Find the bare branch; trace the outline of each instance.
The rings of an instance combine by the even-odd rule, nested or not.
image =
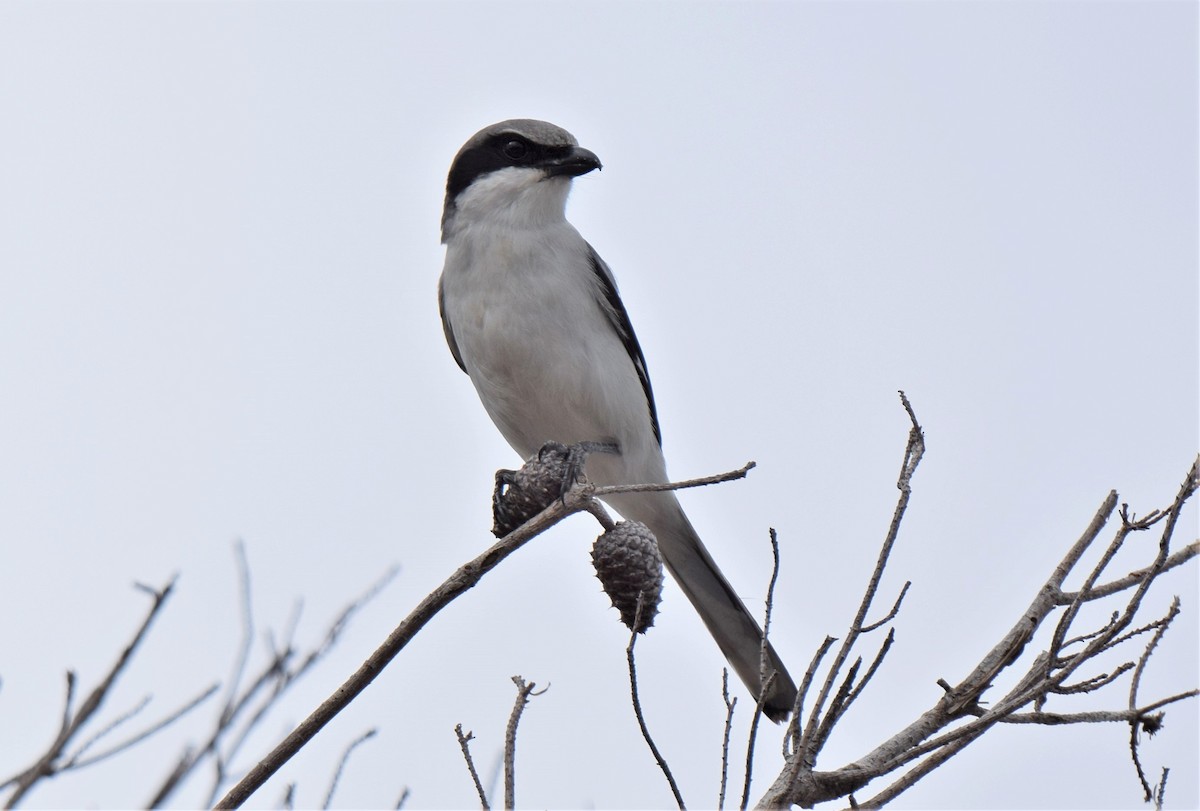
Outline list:
[[[987,729],[978,729],[960,736],[904,774],[902,778],[875,796],[865,801],[859,801],[858,807],[872,809],[881,807],[914,785],[921,779],[947,761],[983,734]]]
[[[220,684],[213,684],[183,705],[143,731],[125,741],[89,758],[82,757],[90,744],[96,740],[95,738],[73,755],[68,762],[71,768],[84,768],[112,757],[140,743],[175,722],[207,700],[219,690]]]
[[[1129,748],[1131,760],[1134,766],[1137,777],[1144,791],[1144,801],[1148,803],[1152,801],[1153,797],[1153,789],[1149,784],[1143,768],[1138,750],[1138,738],[1137,723],[1130,722],[1130,733]]]
[[[772,670],[771,674],[762,683],[761,693],[756,703],[755,711],[751,719],[747,748],[742,799],[739,807],[744,811],[748,805],[753,771],[753,760],[758,726],[762,716],[763,707],[767,696],[777,676],[777,672]]]
[[[543,694],[545,690],[534,693],[535,683],[531,682],[527,684],[521,676],[515,676],[511,679],[517,687],[517,697],[506,728],[504,755],[505,799],[505,809],[511,809],[515,808],[515,753],[517,728],[523,711],[531,696]]]
[[[1131,522],[1128,518],[1125,504],[1121,511],[1122,525],[1079,590],[1078,595],[1086,595],[1123,545],[1130,532],[1143,528]],[[1049,649],[1047,672],[1058,664],[1060,651],[1064,644],[1068,630],[1072,626],[1084,602],[1081,598],[1069,604],[1057,623]],[[1097,638],[1111,637],[1111,629],[1116,628],[1121,616],[1117,615]],[[1040,709],[1045,697],[1039,697],[1035,708]],[[1092,644],[1097,640],[1091,639]]]
[[[365,662],[345,682],[235,785],[215,807],[224,809],[239,807],[259,787],[374,680],[381,671],[440,610],[473,586],[490,570],[540,532],[578,509],[577,497],[569,493],[567,499],[554,501],[546,510],[506,536],[478,557],[459,568],[412,611]]]
[[[640,730],[657,764],[664,774],[678,807],[682,811],[686,808],[677,784],[667,763],[659,751],[651,736],[643,714],[638,693],[635,658],[634,651],[638,634],[633,630],[626,650],[631,692],[631,701]],[[640,627],[640,623],[643,601],[643,595],[639,594],[637,610],[635,616],[634,628]]]
[[[1160,624],[1138,661],[1130,686],[1129,706],[1132,710],[1137,705],[1137,696],[1145,666],[1170,624],[1180,611],[1180,602],[1177,596],[1173,599],[1166,616],[1161,619]],[[1138,726],[1139,718],[1130,720],[1130,752],[1136,774],[1143,788],[1145,802],[1151,802],[1156,794],[1149,784],[1143,769],[1138,752]]]
[[[256,790],[372,682],[387,665],[428,622],[448,604],[474,586],[489,571],[538,534],[581,508],[580,486],[576,486],[561,499],[556,499],[542,512],[505,536],[483,553],[458,569],[438,587],[423,599],[358,669],[342,685],[246,774],[215,806],[219,809],[237,808]]]
[[[845,710],[847,698],[850,694],[862,663],[862,657],[857,657],[847,671],[837,691],[830,702],[829,708],[812,739],[810,746],[814,752],[820,751],[831,732],[834,724],[840,719]]]
[[[894,642],[895,636],[894,629],[889,629],[889,632],[868,669],[866,673],[847,698],[844,706],[848,708],[856,699],[860,695],[867,684],[874,675]]]
[[[1131,709],[1137,705],[1137,695],[1144,670],[1149,659],[1166,632],[1171,623],[1180,613],[1180,601],[1177,595],[1172,601],[1167,614],[1155,623],[1147,627],[1156,627],[1155,634],[1148,643],[1137,664],[1136,670],[1130,686],[1129,705]]]
[[[350,743],[343,752],[329,786],[322,807],[324,809],[329,809],[335,792],[349,757],[356,748],[377,734],[377,730],[373,728],[368,730]]]
[[[1106,649],[1114,648],[1136,637],[1151,631],[1155,631],[1169,624],[1173,617],[1164,617],[1146,624],[1140,627],[1126,632],[1115,638],[1108,644]]]
[[[206,805],[210,805],[225,781],[226,765],[236,752],[242,741],[271,707],[282,691],[281,684],[285,678],[289,660],[295,655],[290,646],[283,650],[273,651],[269,659],[245,688],[229,710],[223,709],[215,721],[209,739],[200,748],[190,747],[191,762],[180,761],[180,765],[160,788],[150,806],[159,808],[190,773],[209,756],[213,762],[213,773]],[[250,712],[248,720],[244,723],[240,734],[235,733],[235,725],[244,712]],[[232,737],[232,742],[223,752],[220,745],[226,737]],[[250,713],[254,703],[262,696],[261,704]]]
[[[213,751],[222,765],[234,759],[252,732],[283,695],[332,650],[354,617],[389,585],[399,572],[399,566],[392,566],[361,594],[346,605],[330,623],[320,641],[293,665],[292,661],[299,655],[294,639],[303,603],[298,601],[289,619],[281,648],[269,647],[273,658],[263,669],[252,690],[246,690],[238,707],[238,713],[250,706],[251,700],[260,689],[269,689],[259,705],[247,718],[237,733],[230,736],[230,740],[223,754]],[[223,781],[214,781],[208,804],[214,803]],[[232,716],[228,727],[233,727]]]
[[[59,771],[64,771],[78,766],[79,758],[97,743],[121,726],[135,717],[148,706],[152,699],[151,695],[146,695],[132,707],[117,716],[86,740],[71,755],[65,755],[59,767]]]
[[[882,618],[878,621],[863,627],[859,631],[864,634],[875,630],[882,626],[896,617],[899,611],[904,598],[911,585],[911,581],[906,581],[898,595],[890,611]]]
[[[776,530],[769,527],[769,539],[772,551],[773,565],[765,600],[765,610],[760,652],[759,684],[761,685],[754,715],[751,719],[748,741],[742,798],[740,808],[744,809],[748,806],[753,772],[753,760],[758,728],[766,699],[778,675],[777,671],[770,667],[769,644],[769,635],[773,605],[773,597],[780,570],[780,552]]]
[[[943,698],[947,705],[934,711],[954,718],[964,707],[975,703],[980,695],[992,682],[995,676],[1019,658],[1034,631],[1058,604],[1057,598],[1064,580],[1098,536],[1116,507],[1117,493],[1111,490],[1087,528],[1058,564],[1029,607],[1023,612],[1015,625],[962,682]],[[922,715],[923,721],[917,722],[924,725],[936,719]]]
[[[1140,708],[1111,711],[1097,711],[1074,713],[1051,713],[1041,712],[1015,713],[1003,719],[1003,723],[1014,724],[1064,725],[1081,723],[1138,722],[1149,716],[1156,710],[1164,706],[1194,697],[1200,696],[1200,690],[1194,689],[1165,698]]]
[[[924,454],[925,446],[923,430],[905,393],[900,391],[901,403],[910,419],[911,426],[897,483],[900,494],[889,529],[882,544],[875,566],[849,631],[835,657],[809,716],[809,720],[797,748],[803,752],[805,760],[814,762],[824,740],[818,733],[821,728],[821,715],[834,684],[855,643],[866,626],[865,620],[874,599],[899,531],[911,494],[911,480]]]
[[[756,462],[750,460],[741,468],[723,473],[677,482],[616,485],[600,487],[584,485],[586,493],[597,498],[603,498],[607,496],[628,493],[672,491],[716,484],[745,478],[750,470],[756,467]]]
[[[354,673],[328,698],[262,759],[215,805],[217,809],[237,808],[334,717],[361,693],[422,628],[448,604],[478,583],[483,576],[531,539],[575,512],[589,510],[593,495],[609,495],[613,490],[583,483],[576,485],[561,498],[555,499],[548,507],[497,542],[486,551],[457,570],[421,602]],[[743,477],[755,464],[749,463],[741,469],[717,476],[670,485],[667,489],[714,483]]]
[[[73,710],[74,701],[77,684],[77,676],[72,670],[68,670],[65,675],[66,689],[63,712],[60,728],[60,734],[64,733],[70,728]]]
[[[14,808],[38,781],[56,773],[60,767],[59,762],[67,746],[101,707],[110,690],[136,651],[174,588],[177,577],[173,577],[160,591],[140,584],[134,584],[137,588],[150,594],[152,598],[152,604],[139,628],[102,681],[92,690],[77,711],[72,713],[71,708],[75,685],[74,673],[67,673],[67,697],[62,726],[58,735],[47,750],[32,766],[13,778],[5,782],[5,786],[15,784],[14,791],[7,801],[6,808]]]
[[[1141,678],[1132,661],[1103,674],[1067,684],[1070,678],[1095,657],[1151,630],[1155,635],[1138,661],[1142,669],[1174,615],[1174,608],[1163,618],[1133,627],[1144,597],[1159,575],[1196,557],[1195,544],[1172,554],[1169,546],[1182,508],[1196,490],[1200,459],[1192,467],[1171,506],[1136,520],[1124,506],[1112,539],[1077,591],[1067,594],[1062,585],[1097,538],[1118,506],[1116,492],[1109,494],[1080,538],[1072,545],[1007,634],[992,648],[956,687],[939,679],[946,692],[931,709],[872,751],[841,768],[826,772],[813,771],[814,755],[828,726],[816,723],[816,714],[811,712],[802,734],[795,723],[787,732],[793,749],[784,749],[787,764],[760,802],[760,807],[778,807],[790,804],[810,807],[820,802],[847,796],[881,775],[906,769],[885,789],[860,805],[875,808],[890,801],[999,723],[1044,724],[1123,722],[1151,734],[1163,724],[1160,707],[1200,695],[1195,689],[1148,705],[1115,712],[1062,714],[1044,712],[1040,706],[1047,696],[1091,692],[1107,686],[1132,670],[1135,683]],[[1129,534],[1157,526],[1162,530],[1153,564],[1103,586],[1095,585]],[[980,700],[1002,671],[1018,662],[1034,633],[1058,610],[1051,647],[1033,658],[1026,671],[1003,698],[985,709]],[[1073,631],[1083,603],[1099,598],[1101,590],[1110,595],[1128,591],[1124,605],[1096,630]],[[833,677],[827,677],[818,705],[830,701],[826,719],[833,718],[857,695],[858,687],[845,694],[846,680],[831,700]],[[1136,759],[1136,732],[1130,746]],[[1034,712],[1019,712],[1032,704]],[[869,680],[874,664],[861,683]]]
[[[454,729],[467,766],[478,795],[483,811],[489,811],[490,807],[485,792],[481,783],[469,750],[469,741],[473,739],[473,733],[469,731],[464,734],[461,724],[457,724]]]
[[[1156,811],[1163,811],[1165,799],[1165,790],[1170,769],[1164,766],[1161,774],[1161,778],[1155,792],[1154,799]]]
[[[772,551],[773,566],[766,593],[764,619],[760,649],[760,663],[759,682],[762,687],[760,693],[764,698],[768,692],[767,682],[769,678],[774,675],[774,671],[769,669],[769,634],[772,615],[774,590],[778,579],[780,568],[780,550],[776,531],[773,527],[769,529],[769,539]]]
[[[1123,577],[1105,584],[1091,588],[1086,594],[1079,592],[1065,592],[1060,594],[1058,600],[1060,605],[1066,605],[1076,601],[1090,601],[1110,596],[1137,585],[1145,579],[1151,569],[1147,568],[1134,571]],[[1200,541],[1195,541],[1171,554],[1157,570],[1160,574],[1178,567],[1188,562],[1200,554]]]
[[[728,777],[729,755],[729,748],[734,710],[737,702],[737,697],[730,698],[728,686],[728,668],[722,668],[722,695],[726,710],[726,715],[723,739],[722,743],[721,774],[718,803],[716,808],[723,809],[726,795]]]
[[[359,596],[344,607],[327,628],[321,640],[297,662],[298,653],[294,640],[300,614],[299,602],[290,614],[281,646],[268,639],[268,659],[248,682],[229,694],[213,722],[213,727],[202,744],[189,746],[181,755],[148,804],[150,808],[160,807],[205,760],[211,758],[214,772],[209,788],[208,805],[214,802],[225,781],[227,765],[236,755],[248,737],[289,688],[330,651],[351,619],[389,584],[399,570],[392,567]],[[253,633],[250,611],[249,568],[239,568],[239,579],[242,595],[244,633]],[[248,659],[244,661],[244,642],[236,658],[233,677],[240,683],[244,681]],[[238,559],[245,563],[243,553]]]
[[[221,721],[228,721],[234,711],[235,699],[247,665],[255,633],[251,587],[250,569],[244,542],[240,538],[234,545],[235,559],[237,564],[239,601],[243,623],[242,636],[228,684],[227,693],[222,706]]]
[[[997,704],[978,718],[941,735],[927,740],[912,748],[898,759],[902,764],[929,755],[895,782],[878,794],[866,801],[860,801],[863,808],[878,808],[898,796],[984,734],[994,725],[1009,717],[1021,706],[1032,700],[1030,685],[1034,675],[1040,672],[1047,655],[1043,653],[1033,664],[1028,674]]]
[[[1106,632],[1110,626],[1116,623],[1119,618],[1119,612],[1113,611],[1108,622],[1105,626],[1095,630],[1072,638],[1064,641],[1063,647],[1068,648],[1074,645],[1083,643],[1100,636]],[[1116,640],[1113,640],[1109,647],[1116,644]]]
[[[831,647],[837,641],[835,637],[826,636],[811,660],[798,689],[791,720],[784,738],[783,755],[786,760],[790,760],[792,753],[799,750],[800,742],[800,734],[798,723],[802,713],[804,701],[815,677],[815,673],[824,657]],[[796,758],[795,763],[798,769],[802,761]]]
[[[59,735],[66,733],[67,729],[71,729],[71,710],[74,703],[74,689],[76,689],[76,674],[72,671],[66,671],[66,684],[67,688],[66,695],[62,701],[62,717],[59,727]],[[0,784],[0,791],[15,785],[24,776],[29,774],[30,769],[25,769],[13,775]],[[12,807],[10,804],[4,807]]]
[[[1111,673],[1096,676],[1072,685],[1055,685],[1048,692],[1062,695],[1087,693],[1092,692],[1114,681],[1125,673],[1134,668],[1134,663],[1128,662],[1120,665]]]

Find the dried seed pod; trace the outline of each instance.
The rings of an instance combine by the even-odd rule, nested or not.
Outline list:
[[[565,482],[569,479],[573,462],[569,446],[548,443],[524,463],[518,471],[502,470],[496,474],[496,487],[493,497],[493,534],[497,537],[503,537],[543,510],[562,494]]]
[[[645,524],[626,520],[597,538],[592,550],[593,563],[604,590],[620,613],[622,622],[632,630],[643,633],[651,626],[658,610],[663,583],[663,565],[656,538]],[[638,608],[639,595],[642,601],[640,616]]]

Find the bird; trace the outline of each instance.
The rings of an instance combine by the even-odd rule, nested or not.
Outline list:
[[[467,373],[488,415],[513,449],[525,460],[549,442],[571,445],[589,443],[612,449],[586,457],[585,476],[596,485],[668,482],[661,433],[646,361],[609,267],[566,218],[566,204],[573,179],[602,168],[600,159],[560,126],[534,119],[510,119],[485,127],[469,138],[453,158],[447,178],[440,234],[446,256],[438,287],[438,302],[446,340],[457,365]],[[796,685],[773,646],[767,645],[764,679],[762,631],[702,542],[672,491],[615,494],[604,499],[626,519],[645,523],[657,539],[666,568],[687,597],[731,665],[772,721],[785,720],[796,700]]]

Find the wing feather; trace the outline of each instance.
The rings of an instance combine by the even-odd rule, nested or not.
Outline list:
[[[448,317],[445,306],[444,297],[444,279],[439,279],[438,292],[438,306],[446,340],[453,357],[459,367],[465,372],[467,371],[461,356],[454,336],[453,329]]]
[[[592,267],[604,298],[604,311],[620,338],[636,370],[644,392],[655,438],[661,447],[662,439],[652,388],[644,355],[633,329],[629,316],[618,294],[615,278],[606,264],[589,243],[588,248]]]

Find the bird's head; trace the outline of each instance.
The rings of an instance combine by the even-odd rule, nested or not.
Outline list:
[[[443,243],[462,224],[491,222],[513,226],[533,226],[563,219],[571,179],[602,167],[594,152],[581,147],[568,131],[547,122],[530,119],[510,119],[484,128],[471,137],[459,151],[453,161],[448,175],[442,225]]]

